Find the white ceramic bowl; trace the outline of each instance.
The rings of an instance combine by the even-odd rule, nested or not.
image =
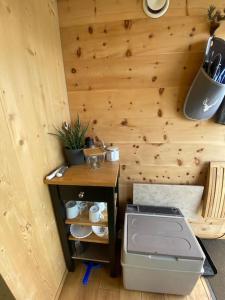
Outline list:
[[[104,238],[108,238],[108,227],[96,226],[92,226],[92,231],[98,236]]]

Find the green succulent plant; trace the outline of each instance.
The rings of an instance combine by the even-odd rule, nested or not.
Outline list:
[[[76,120],[72,123],[70,124],[66,122],[63,122],[62,126],[60,128],[55,127],[56,133],[50,133],[53,135],[57,136],[60,140],[64,146],[65,148],[73,150],[83,149],[85,145],[85,139],[86,133],[88,129],[89,124],[82,124],[80,120],[79,116],[78,114]]]
[[[225,9],[224,8],[222,13],[221,11],[222,10],[217,10],[215,6],[211,5],[210,6],[207,13],[208,19],[210,23],[210,35],[213,36],[216,30],[220,25],[220,22],[225,20],[225,14],[222,14],[225,13]]]

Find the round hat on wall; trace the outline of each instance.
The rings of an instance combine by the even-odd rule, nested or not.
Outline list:
[[[143,0],[143,7],[145,14],[152,18],[158,18],[165,14],[169,6],[169,0]]]

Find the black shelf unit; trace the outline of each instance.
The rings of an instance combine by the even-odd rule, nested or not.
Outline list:
[[[116,226],[117,222],[116,222],[119,206],[119,190],[118,186],[119,174],[119,164],[117,175],[114,175],[116,183],[111,186],[96,185],[92,184],[91,186],[80,185],[76,185],[76,182],[70,178],[70,183],[67,182],[65,177],[61,182],[60,180],[44,181],[48,184],[53,206],[56,221],[60,238],[67,269],[72,272],[75,268],[75,260],[88,260],[110,264],[110,272],[112,277],[117,276],[116,267]],[[65,203],[73,199],[91,202],[107,202],[108,222],[108,231],[109,233],[108,244],[104,244],[96,242],[92,242],[86,243],[84,240],[83,243],[88,244],[86,254],[85,252],[78,256],[74,255],[74,247],[73,245],[74,241],[68,239],[70,235],[69,230],[69,224],[66,224],[66,214]],[[82,199],[78,199],[80,195],[82,195]],[[104,246],[107,251],[103,252]],[[104,255],[99,253],[104,252]],[[66,182],[66,185],[62,184]],[[80,239],[81,243],[82,239]]]

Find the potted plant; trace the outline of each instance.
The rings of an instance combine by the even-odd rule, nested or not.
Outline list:
[[[217,10],[215,6],[211,5],[210,6],[208,9],[208,14],[207,12],[209,23],[210,21],[210,34],[212,37],[215,33],[215,32],[220,25],[221,21],[224,21],[225,19],[225,14],[222,14],[225,13],[225,9],[224,8],[222,13],[221,11],[222,10]]]
[[[85,159],[84,160],[84,155],[83,151],[85,144],[85,137],[89,124],[86,125],[82,124],[78,115],[76,121],[75,119],[74,123],[69,124],[65,121],[62,125],[61,128],[55,128],[57,132],[52,134],[55,135],[59,138],[62,143],[64,147],[64,152],[68,165],[76,165],[83,164]]]

